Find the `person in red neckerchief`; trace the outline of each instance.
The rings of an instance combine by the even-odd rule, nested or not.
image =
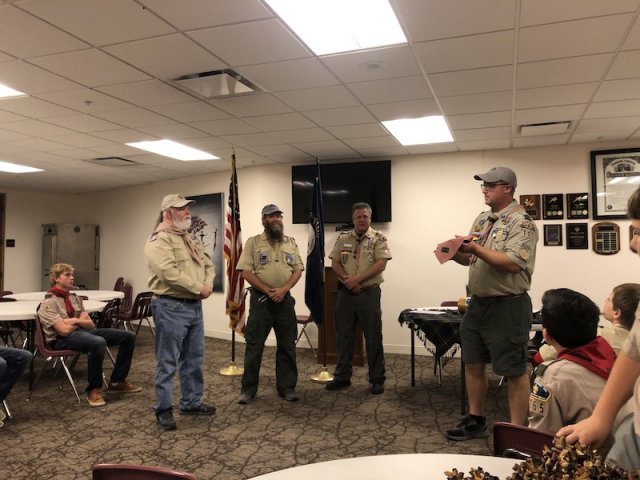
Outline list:
[[[603,390],[615,362],[616,355],[610,344],[602,337],[598,335],[599,309],[594,302],[581,293],[565,288],[547,290],[543,295],[541,315],[544,337],[547,343],[557,351],[557,359],[544,362],[535,369],[535,376],[529,400],[529,427],[553,433],[565,426],[587,418],[592,412]],[[610,446],[613,440],[609,437],[606,447]]]
[[[50,267],[50,279],[53,285],[39,306],[38,313],[47,341],[55,349],[69,349],[88,353],[88,375],[87,400],[91,407],[102,406],[106,403],[102,393],[103,370],[102,366],[107,346],[120,346],[107,391],[111,393],[136,393],[141,391],[140,387],[130,383],[126,379],[130,369],[136,338],[133,332],[111,328],[96,328],[94,323],[83,308],[82,299],[71,291],[74,285],[74,266],[60,262]]]

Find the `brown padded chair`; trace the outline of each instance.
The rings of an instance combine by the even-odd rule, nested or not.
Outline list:
[[[544,446],[552,447],[555,435],[552,433],[505,422],[496,422],[493,427],[493,452],[494,456],[504,457],[525,460],[532,457],[542,458]]]
[[[123,291],[122,289],[124,286],[125,280],[124,282],[124,277],[118,277],[114,285],[113,290],[116,291]]]
[[[95,480],[196,480],[195,476],[189,473],[169,469],[165,468],[141,465],[121,464],[97,464],[92,467],[92,479]]]
[[[119,327],[121,323],[125,322],[125,317],[127,317],[131,312],[133,296],[133,289],[131,283],[125,282],[121,290],[124,294],[124,297],[121,299],[117,315],[116,327]]]
[[[150,319],[151,315],[151,300],[154,293],[150,291],[142,292],[137,295],[128,314],[119,317],[119,320],[124,323],[125,327],[128,326],[132,332],[133,328],[131,322],[137,321],[139,322],[135,332],[137,334],[143,321],[147,321],[153,335],[155,336],[153,325]]]
[[[39,316],[36,313],[35,324],[35,340],[37,352],[41,354],[45,358],[45,362],[35,379],[28,395],[27,400],[29,400],[33,391],[33,388],[51,359],[59,360],[75,393],[78,403],[80,403],[80,398],[74,381],[69,368],[66,363],[65,360],[70,357],[74,357],[81,354],[82,352],[73,350],[53,349],[47,342]]]

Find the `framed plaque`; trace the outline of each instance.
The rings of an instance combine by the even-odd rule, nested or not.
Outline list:
[[[566,223],[566,249],[588,249],[588,223]]]
[[[589,211],[588,192],[582,193],[566,193],[566,201],[567,219],[589,219]]]
[[[524,207],[527,214],[530,215],[533,220],[541,220],[541,195],[520,195],[520,204]]]
[[[543,219],[548,220],[559,220],[564,218],[564,198],[563,194],[560,193],[556,194],[542,194],[542,204]]]
[[[620,249],[620,230],[618,225],[612,222],[600,222],[592,225],[592,247],[595,253],[602,255],[610,255],[618,253]]]
[[[629,197],[638,187],[637,181],[640,176],[640,148],[596,151],[591,151],[591,172],[593,215],[593,219],[625,219],[627,212],[627,201]]]
[[[545,224],[544,227],[544,246],[563,246],[562,229],[562,224]]]

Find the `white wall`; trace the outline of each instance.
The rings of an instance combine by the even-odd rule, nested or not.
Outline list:
[[[434,305],[463,296],[467,275],[467,269],[451,262],[440,266],[433,253],[436,244],[457,234],[466,234],[474,217],[485,208],[479,186],[472,176],[496,165],[509,166],[517,172],[519,183],[515,198],[522,194],[590,192],[590,151],[635,146],[631,143],[580,145],[426,155],[392,159],[393,222],[374,226],[388,236],[393,257],[386,268],[382,299],[385,349],[390,352],[408,352],[409,331],[397,323],[398,314],[405,308]],[[115,278],[122,275],[132,282],[135,292],[146,290],[147,273],[142,252],[144,242],[151,232],[161,199],[167,192],[191,195],[224,192],[226,202],[230,172],[138,186],[85,196],[35,194],[7,191],[7,238],[16,238],[17,248],[6,249],[5,286],[15,291],[39,290],[41,254],[41,223],[70,222],[98,223],[101,228],[101,287],[110,289]],[[568,250],[564,247],[543,247],[543,226],[547,221],[536,222],[540,231],[536,266],[531,293],[534,305],[539,305],[541,295],[547,288],[568,287],[583,292],[600,305],[615,284],[637,280],[637,259],[628,249],[628,221],[621,221],[622,252],[612,256],[598,256],[591,250]],[[239,191],[243,239],[261,232],[260,210],[265,203],[276,203],[283,209],[286,233],[296,238],[302,255],[306,254],[307,226],[291,224],[290,165],[248,167],[238,170]],[[207,335],[230,339],[224,308],[224,294],[216,294],[204,302]],[[304,314],[304,276],[292,292],[298,302],[298,311]],[[337,235],[332,224],[326,227],[326,251],[328,255]]]

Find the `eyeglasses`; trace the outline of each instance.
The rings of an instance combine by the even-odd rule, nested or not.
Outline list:
[[[480,189],[483,190],[492,190],[496,188],[498,186],[506,186],[510,185],[506,183],[502,183],[498,182],[499,183],[486,183],[480,184]]]

